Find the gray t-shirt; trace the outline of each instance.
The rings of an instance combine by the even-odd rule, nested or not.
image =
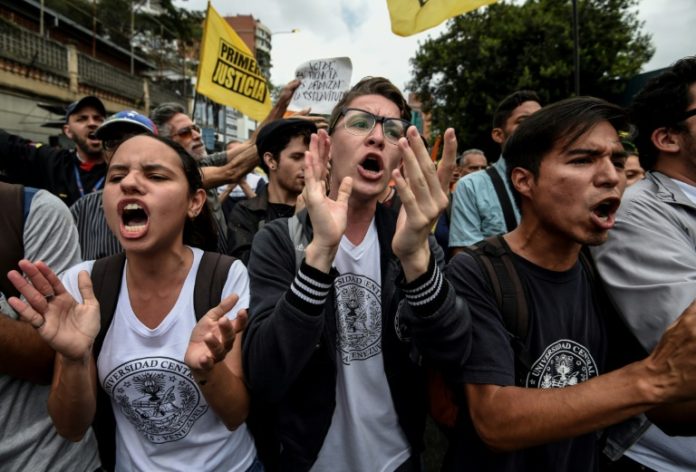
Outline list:
[[[14,471],[95,471],[100,465],[96,441],[91,428],[80,442],[74,443],[59,436],[52,423],[47,410],[47,400],[50,390],[50,385],[40,385],[0,374],[0,462],[0,469]],[[58,274],[80,261],[80,251],[77,232],[68,208],[58,198],[46,191],[40,190],[34,195],[23,233],[25,257],[32,261],[43,260]],[[1,316],[17,316],[3,309]]]

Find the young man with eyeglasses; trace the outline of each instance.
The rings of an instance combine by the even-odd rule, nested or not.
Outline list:
[[[69,206],[80,197],[103,188],[103,183],[106,167],[101,143],[94,134],[97,128],[106,118],[106,110],[100,99],[94,96],[87,96],[70,104],[66,109],[63,133],[76,144],[75,150],[60,149],[33,143],[20,137],[0,130],[0,172],[2,180],[48,190],[59,197]]]
[[[272,419],[265,433],[275,435],[274,458],[289,470],[357,470],[404,471],[419,470],[426,406],[424,363],[439,367],[448,378],[455,378],[470,349],[469,317],[464,301],[458,300],[440,271],[444,255],[430,235],[430,227],[449,201],[444,190],[450,175],[439,177],[416,128],[409,125],[410,110],[400,91],[385,78],[365,78],[353,87],[335,107],[330,120],[329,136],[322,130],[312,137],[305,158],[305,188],[303,194],[307,208],[295,220],[278,219],[265,225],[254,238],[249,264],[251,295],[249,323],[244,338],[244,366],[252,397]],[[398,215],[377,202],[391,178],[395,178],[403,207]],[[456,151],[456,139],[451,128],[445,134],[445,163],[452,168]],[[325,175],[329,156],[332,161],[328,196]],[[267,468],[278,464],[266,457]],[[290,235],[291,225],[302,234]],[[403,171],[397,170],[403,159]]]
[[[664,332],[696,297],[696,161],[696,57],[686,57],[652,80],[634,98],[630,108],[631,118],[638,134],[636,140],[642,167],[649,171],[645,178],[628,189],[616,216],[616,223],[606,243],[592,250],[597,266],[627,325],[647,351],[653,349]],[[696,470],[696,439],[669,436],[653,425],[625,454],[620,463],[624,467],[632,465],[661,471]],[[667,434],[680,436],[694,433],[675,426]],[[688,418],[681,410],[678,415]],[[693,413],[691,423],[696,424]]]

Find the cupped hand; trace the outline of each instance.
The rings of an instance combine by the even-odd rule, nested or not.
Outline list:
[[[206,372],[211,370],[215,364],[223,361],[234,345],[236,335],[245,328],[247,317],[246,310],[240,310],[234,320],[230,320],[226,315],[234,306],[239,298],[235,293],[221,300],[220,304],[208,311],[197,323],[192,332],[184,360],[191,370],[195,372]]]
[[[86,271],[79,272],[78,285],[84,303],[78,303],[66,290],[62,283],[46,264],[42,262],[33,263],[23,259],[19,264],[20,269],[26,274],[26,279],[17,271],[8,272],[8,278],[27,301],[12,296],[8,301],[22,319],[36,328],[39,334],[54,350],[70,360],[84,360],[90,356],[92,347],[100,328],[100,317],[99,304],[93,292],[91,279]]]
[[[446,172],[438,173],[415,127],[408,128],[407,138],[401,138],[398,144],[403,158],[404,174],[396,168],[392,175],[396,182],[402,205],[392,243],[392,250],[402,263],[408,280],[410,271],[425,272],[430,256],[428,238],[432,227],[449,202],[446,190],[445,177],[449,178]],[[445,132],[445,141],[444,154],[449,161],[456,152],[456,138],[451,128]]]
[[[330,266],[341,239],[347,227],[348,200],[350,196],[352,185],[352,179],[348,177],[344,178],[337,192],[336,200],[332,199],[327,195],[326,180],[330,142],[328,135],[323,129],[316,134],[312,134],[309,149],[305,154],[305,167],[304,171],[305,185],[302,195],[312,222],[313,230],[313,239],[307,249],[307,262],[320,270],[327,271]],[[315,257],[319,259],[315,264],[311,262]]]

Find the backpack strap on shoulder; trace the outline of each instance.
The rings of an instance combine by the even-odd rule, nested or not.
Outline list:
[[[114,315],[121,286],[123,270],[124,270],[126,258],[124,253],[121,253],[96,260],[91,273],[91,277],[94,293],[100,305],[100,329],[95,341],[93,348],[94,357],[97,358],[101,349],[105,337]]]
[[[126,258],[124,252],[96,260],[91,273],[91,277],[94,293],[100,305],[100,329],[94,343],[93,350],[95,361],[98,357],[107,332],[113,318],[118,300]],[[102,388],[97,388],[97,406],[92,426],[98,442],[99,452],[103,467],[107,470],[113,470],[115,463],[115,430],[116,426],[110,399]]]
[[[197,322],[212,308],[216,306],[220,303],[224,286],[227,280],[229,271],[231,266],[236,259],[233,257],[213,252],[206,251],[203,254],[196,277],[194,291],[194,309]]]
[[[477,261],[489,280],[506,330],[511,334],[511,342],[515,355],[516,366],[515,371],[518,385],[523,385],[527,374],[532,364],[532,360],[526,345],[526,341],[529,329],[529,315],[526,295],[517,271],[512,260],[510,248],[501,235],[490,237],[467,250]]]
[[[517,224],[512,203],[502,178],[495,167],[488,167],[486,172],[491,180],[501,206],[508,233],[516,228]]]

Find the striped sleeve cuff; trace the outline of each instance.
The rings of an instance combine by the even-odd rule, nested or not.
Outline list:
[[[323,308],[333,284],[336,274],[334,270],[327,274],[306,264],[307,263],[303,260],[299,270],[288,291],[286,293],[286,301],[306,314],[318,316],[322,312]]]
[[[444,286],[445,282],[444,277],[438,266],[434,263],[434,258],[431,257],[427,271],[416,279],[409,283],[402,283],[401,288],[405,295],[407,301],[412,308],[415,314],[422,317],[429,316],[436,312],[442,305],[446,299],[447,293]]]

